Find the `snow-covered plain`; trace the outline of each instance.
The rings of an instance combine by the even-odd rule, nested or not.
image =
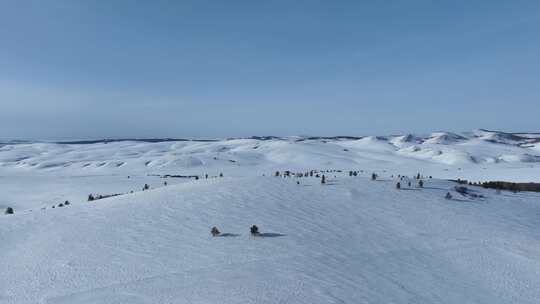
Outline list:
[[[411,135],[353,138],[301,138],[237,139],[214,141],[176,141],[156,142],[126,141],[87,144],[7,143],[0,146],[0,207],[14,207],[15,215],[0,215],[0,303],[538,303],[540,296],[540,193],[501,193],[476,187],[468,187],[476,196],[464,196],[453,191],[455,185],[444,178],[462,178],[476,180],[540,181],[539,143],[536,137],[478,130],[465,134],[437,133],[425,136]],[[272,177],[274,170],[290,170],[302,172],[311,169],[339,169],[344,171],[327,173],[328,183],[322,186],[316,177]],[[418,172],[435,177],[425,179],[425,187],[421,189],[402,180],[402,190],[395,189],[397,174],[414,175]],[[124,193],[128,194],[92,202],[85,201],[89,193],[109,194]],[[202,179],[160,178],[156,174],[200,175]],[[209,232],[214,224],[230,236],[212,238]],[[250,237],[249,227],[256,223],[263,233],[262,237]],[[363,170],[358,177],[348,177],[347,170]],[[372,171],[380,175],[378,182],[369,179]],[[68,199],[70,206],[50,208]],[[139,191],[146,182],[152,187],[149,191]],[[452,192],[454,200],[444,199],[446,192]],[[222,171],[226,177],[216,177]]]

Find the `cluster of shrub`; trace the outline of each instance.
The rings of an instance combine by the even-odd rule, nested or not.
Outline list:
[[[238,235],[227,233],[229,234],[222,234],[216,226],[213,226],[211,230],[211,235],[215,237],[218,236],[222,235],[223,236],[236,236]],[[262,235],[260,234],[258,226],[254,225],[253,224],[250,228],[250,231],[251,235],[256,236]]]
[[[293,172],[289,170],[286,170],[282,171],[275,171],[274,176],[277,177],[313,177],[320,178],[323,173],[339,173],[343,171],[339,170],[312,170],[304,172]]]
[[[64,203],[60,203],[57,205],[50,206],[52,207],[50,208],[62,207],[70,205],[70,203],[67,199]]]
[[[123,195],[120,193],[116,193],[118,194],[111,194],[103,195],[99,194],[93,195],[95,194],[89,194],[88,197],[88,201],[93,201],[107,198],[112,197]]]
[[[198,176],[194,175],[176,175],[166,174],[164,175],[157,175],[161,178],[198,178]]]
[[[68,206],[71,204],[67,199],[64,203],[60,203],[57,205],[52,205],[51,208],[61,207]],[[15,214],[14,213],[14,209],[11,207],[7,207],[4,213],[7,215]],[[42,209],[44,209],[43,207]]]
[[[540,192],[540,183],[517,183],[498,181],[491,181],[487,182],[483,182],[481,185],[482,187],[487,188],[502,190],[507,190],[515,192],[521,191],[525,191]]]
[[[320,178],[321,180],[321,184],[326,184],[326,180],[327,178],[325,174],[323,173],[340,173],[343,171],[341,170],[334,169],[330,170],[311,170],[304,172],[293,172],[289,170],[279,171],[275,171],[274,176],[277,177],[283,177],[285,178],[294,177],[300,178],[305,177],[311,177]],[[358,172],[356,171],[350,171],[349,173],[351,177],[352,176],[352,172]],[[295,183],[300,184],[300,180]],[[336,175],[333,176],[336,177]]]
[[[424,183],[423,180],[419,180],[417,184],[417,185],[419,188],[423,188],[424,187]],[[401,182],[397,182],[396,184],[396,188],[399,189],[401,189]],[[411,180],[410,182],[409,180],[407,184],[410,189],[412,186]]]
[[[175,175],[168,174],[164,175],[156,175],[159,176],[161,178],[192,178],[196,180],[197,180],[201,177],[198,175]],[[223,173],[219,173],[219,175],[217,176],[209,176],[209,174],[204,174],[205,179],[207,179],[210,177],[214,178],[218,177],[222,177],[224,176]]]
[[[462,184],[467,184],[473,186],[480,186],[487,189],[505,190],[515,192],[523,191],[540,192],[540,183],[519,183],[500,181],[475,182],[471,182],[466,180],[458,179],[456,180],[450,180]]]
[[[396,177],[400,180],[396,183],[396,188],[399,189],[401,189],[401,181],[402,181],[406,180],[409,188],[413,186],[412,185],[411,179],[410,181],[407,176],[403,175],[399,175]],[[424,178],[419,172],[417,175],[413,177],[414,179],[418,181],[417,183],[417,187],[422,188],[424,187],[424,183],[423,178]],[[372,179],[376,179],[376,175],[374,172],[375,176],[374,178],[372,175]],[[393,174],[392,177],[394,177]]]

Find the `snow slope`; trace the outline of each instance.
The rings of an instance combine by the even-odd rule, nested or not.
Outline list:
[[[464,197],[452,191],[454,183],[428,179],[424,189],[411,188],[396,190],[394,180],[383,174],[381,181],[370,181],[367,172],[358,177],[349,177],[344,173],[331,173],[327,185],[322,186],[317,178],[235,177],[203,179],[93,202],[79,202],[63,208],[28,211],[0,217],[0,270],[0,303],[350,303],[537,303],[540,298],[540,195],[536,193],[498,194],[490,190],[474,189],[482,198]],[[212,238],[208,232],[215,224],[230,237]],[[257,224],[266,237],[251,237],[248,232],[251,224]],[[456,199],[447,200],[442,197],[450,190]]]
[[[0,182],[3,194],[0,198],[0,208],[11,206],[18,210],[37,209],[67,200],[74,201],[84,201],[89,193],[111,194],[139,190],[146,182],[153,187],[161,185],[164,180],[151,175],[218,175],[221,171],[227,176],[243,177],[260,175],[278,170],[302,171],[316,169],[360,170],[412,175],[418,172],[440,178],[466,179],[475,181],[496,180],[531,182],[540,182],[540,144],[536,134],[515,134],[483,130],[460,134],[439,131],[428,135],[403,135],[355,137],[293,137],[289,138],[261,137],[244,139],[208,140],[156,140],[142,141],[130,140],[59,143],[12,141],[0,144]],[[180,183],[184,180],[169,180],[169,183]]]

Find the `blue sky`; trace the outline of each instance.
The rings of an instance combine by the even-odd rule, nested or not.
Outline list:
[[[0,1],[0,138],[51,139],[121,137],[219,137],[261,135],[360,135],[445,130],[456,131],[485,128],[513,131],[540,131],[540,1],[154,1],[22,1]]]

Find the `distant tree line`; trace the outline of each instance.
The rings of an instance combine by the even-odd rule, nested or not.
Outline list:
[[[487,182],[484,182],[480,185],[484,188],[487,188],[501,190],[506,190],[516,192],[521,191],[525,191],[540,192],[540,183],[516,183],[500,181],[491,181]]]
[[[462,184],[467,184],[473,186],[480,186],[487,189],[505,190],[515,192],[523,191],[540,192],[540,183],[519,183],[500,181],[471,182],[466,180],[459,179],[455,180],[450,180]]]

